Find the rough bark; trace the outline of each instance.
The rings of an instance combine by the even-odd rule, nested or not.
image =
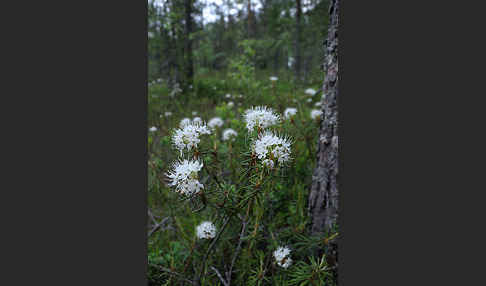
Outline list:
[[[323,87],[323,94],[325,94],[322,106],[323,112],[318,141],[317,162],[313,175],[311,188],[309,196],[309,212],[312,219],[311,229],[312,235],[321,235],[326,232],[330,231],[337,222],[338,214],[339,189],[337,184],[338,176],[338,103],[337,101],[339,93],[338,86],[338,26],[339,0],[332,0],[329,7],[330,21],[327,38],[324,44],[325,52],[324,66],[325,76]],[[335,253],[337,249],[335,244],[327,250]]]

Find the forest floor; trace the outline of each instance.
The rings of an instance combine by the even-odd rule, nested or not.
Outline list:
[[[305,85],[297,86],[287,79],[291,76],[282,76],[275,80],[271,80],[272,74],[261,74],[251,82],[251,88],[223,75],[200,78],[195,80],[190,91],[184,94],[175,90],[169,90],[162,80],[149,82],[148,113],[148,173],[148,206],[150,211],[148,225],[148,253],[149,265],[156,265],[174,270],[190,278],[195,271],[197,258],[190,258],[199,255],[195,249],[196,241],[196,227],[200,223],[209,219],[216,220],[218,216],[210,207],[198,212],[193,211],[201,206],[201,202],[194,202],[182,199],[168,184],[166,174],[180,155],[173,145],[171,136],[173,131],[179,127],[182,120],[187,117],[191,122],[198,117],[206,123],[216,117],[222,118],[223,125],[215,129],[210,138],[214,144],[215,155],[225,184],[234,188],[235,182],[242,172],[240,155],[248,151],[249,147],[248,134],[243,117],[245,110],[257,106],[268,106],[281,116],[281,121],[274,129],[280,134],[285,133],[292,141],[292,161],[282,177],[273,187],[269,195],[269,204],[264,207],[264,213],[271,217],[268,228],[248,244],[248,251],[241,254],[241,261],[237,266],[242,269],[235,280],[244,283],[235,285],[253,285],[253,283],[241,281],[256,281],[256,269],[263,266],[263,256],[267,262],[276,245],[281,242],[292,246],[294,260],[300,260],[310,264],[305,242],[306,230],[309,223],[306,206],[308,192],[311,182],[314,165],[320,116],[312,118],[312,111],[320,110],[321,94],[311,94],[319,90],[322,79],[318,78]],[[292,281],[290,272],[280,271],[273,265],[270,272],[265,267],[264,279],[272,285],[287,285],[287,281]],[[149,279],[153,285],[172,285],[170,281],[175,278],[149,267]],[[227,236],[223,237],[227,242],[227,249],[235,247],[234,239],[238,237],[239,229],[230,227]],[[230,127],[238,134],[233,141],[223,140],[222,133]],[[220,282],[213,273],[202,285],[216,285]],[[284,113],[287,108],[295,108],[298,112],[291,118],[285,118]],[[248,230],[256,234],[258,229],[258,223],[252,223]],[[228,255],[223,252],[218,257],[224,261]],[[270,244],[261,242],[273,240]],[[200,245],[204,250],[208,245]],[[299,267],[297,262],[293,267]]]

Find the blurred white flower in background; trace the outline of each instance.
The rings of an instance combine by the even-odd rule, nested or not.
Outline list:
[[[280,122],[280,116],[276,113],[272,109],[265,106],[257,106],[246,110],[244,116],[246,122],[246,126],[249,132],[253,131],[255,127],[266,128],[279,122]]]
[[[316,90],[312,89],[313,88],[309,88],[305,90],[305,93],[308,95],[312,96],[316,94]]]
[[[168,111],[169,112],[165,112],[164,114],[167,118],[168,117],[172,116],[172,112]]]
[[[212,129],[215,129],[217,127],[221,127],[224,123],[224,121],[219,117],[215,117],[213,118],[208,122],[208,126]]]
[[[315,109],[311,110],[311,118],[315,120],[321,117],[322,113],[322,111],[320,110]]]
[[[306,101],[309,103],[312,102],[312,98],[308,98]]]
[[[152,132],[158,131],[156,130],[158,129],[154,126],[153,126],[148,130]]]
[[[287,119],[289,119],[297,113],[297,109],[295,108],[294,108],[288,107],[290,108],[286,108],[284,112],[284,117]]]
[[[197,115],[198,112],[197,111],[193,111],[192,114],[193,116]]]
[[[292,67],[295,61],[296,60],[292,57],[288,57],[288,67]]]
[[[203,124],[203,120],[199,117],[195,117],[194,119],[193,117],[192,123],[195,124]]]
[[[288,268],[292,263],[292,259],[290,257],[290,249],[287,247],[283,247],[279,246],[273,253],[273,255],[278,265],[284,268]]]
[[[288,138],[280,137],[276,135],[272,131],[267,131],[260,136],[255,142],[253,148],[258,158],[262,160],[266,160],[277,161],[280,165],[290,160],[291,149],[290,148],[291,143]]]
[[[183,118],[180,122],[179,126],[181,127],[179,128],[183,128],[188,125],[191,124],[191,120],[188,118]]]
[[[200,141],[200,135],[211,134],[210,130],[208,129],[206,125],[202,124],[195,123],[191,123],[181,128],[183,129],[178,129],[174,132],[172,140],[176,148],[180,151],[182,155],[184,149],[190,150],[193,148],[197,148],[198,144]]]
[[[223,141],[226,141],[230,139],[233,141],[234,141],[236,136],[237,136],[237,132],[234,130],[230,128],[223,130],[223,134],[222,137]]]
[[[199,225],[197,226],[196,231],[197,237],[200,239],[207,239],[214,238],[216,234],[216,228],[212,222],[208,221],[204,221]]]
[[[322,104],[322,102],[320,101],[318,102],[316,102],[315,105],[316,107],[320,107]]]
[[[178,94],[182,92],[182,90],[179,85],[180,84],[176,83],[173,88],[170,94],[171,97],[175,97]]]
[[[225,97],[227,98],[231,98],[231,94],[226,94]]]
[[[148,34],[148,38],[153,38],[154,37],[154,33],[149,31]]]
[[[231,102],[227,102],[229,103],[227,104],[229,108],[232,108],[234,106],[234,102],[230,101]]]
[[[189,160],[188,159],[176,161],[172,166],[172,170],[167,173],[166,174],[170,180],[169,186],[175,186],[175,191],[181,194],[187,195],[189,196],[201,192],[199,191],[205,187],[198,180],[198,173],[204,165],[201,162],[193,160]]]
[[[278,77],[273,76],[269,78],[271,79],[269,80],[273,81],[277,81],[278,79]]]

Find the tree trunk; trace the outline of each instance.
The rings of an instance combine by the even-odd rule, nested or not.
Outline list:
[[[295,39],[295,66],[296,80],[299,81],[301,80],[301,44],[302,40],[301,33],[302,35],[301,27],[301,23],[302,9],[301,0],[296,0],[296,27],[295,34],[296,32]]]
[[[192,85],[193,77],[193,58],[192,54],[193,54],[191,34],[193,31],[192,23],[193,23],[192,19],[193,5],[193,0],[185,0],[184,4],[185,10],[185,56],[184,54],[185,60],[185,84],[184,88],[187,88],[187,86]]]
[[[322,108],[323,112],[318,141],[317,162],[313,175],[312,185],[309,196],[309,212],[312,219],[311,229],[312,235],[321,235],[330,231],[337,222],[338,212],[339,189],[337,184],[338,174],[338,104],[337,99],[339,94],[338,89],[338,28],[339,0],[332,0],[329,7],[330,19],[327,38],[324,44],[325,52],[324,66],[325,78],[323,86],[323,93],[325,97],[323,101]],[[333,259],[337,263],[337,244],[331,243],[327,249],[328,258]]]

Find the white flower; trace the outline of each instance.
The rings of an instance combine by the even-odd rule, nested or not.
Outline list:
[[[193,116],[197,115],[198,112],[197,111],[193,111],[192,114]]]
[[[206,125],[202,124],[194,123],[190,123],[181,129],[177,129],[173,135],[172,141],[176,148],[180,151],[182,155],[184,149],[190,150],[193,148],[197,148],[198,144],[200,141],[200,135],[207,134],[211,134],[210,130],[208,129]]]
[[[177,94],[182,92],[182,90],[177,82],[174,86],[173,90],[171,91],[170,96],[173,97],[177,95]]]
[[[309,88],[305,90],[305,93],[308,95],[312,96],[316,94],[316,90],[312,89],[313,88]]]
[[[232,108],[234,106],[234,102],[230,101],[231,102],[227,102],[229,103],[227,104],[229,108]]]
[[[219,117],[215,117],[213,118],[208,122],[208,126],[212,129],[215,129],[216,127],[220,127],[224,124],[223,120]]]
[[[173,170],[168,172],[166,175],[170,178],[169,186],[175,186],[175,191],[181,194],[187,195],[191,195],[201,192],[199,191],[205,187],[198,180],[198,173],[204,165],[201,162],[193,160],[188,160],[188,159],[176,161],[172,166]]]
[[[280,122],[280,116],[273,111],[274,110],[265,106],[252,107],[252,108],[245,111],[244,117],[246,122],[246,126],[249,131],[253,131],[255,127],[265,128]]]
[[[284,112],[284,117],[288,119],[295,115],[297,113],[297,109],[296,108],[292,108],[288,107],[290,108],[286,108]]]
[[[312,98],[308,98],[306,101],[309,103],[312,102]]]
[[[168,111],[169,112],[165,112],[164,115],[167,117],[172,116],[172,112]]]
[[[242,98],[243,98],[243,95],[241,94],[237,97]]]
[[[273,76],[269,78],[271,79],[269,80],[273,81],[277,81],[278,79],[278,77]]]
[[[197,237],[200,239],[207,239],[214,238],[216,234],[216,228],[212,222],[208,221],[205,221],[203,222],[197,226],[196,231]]]
[[[316,102],[315,105],[316,107],[320,107],[322,104],[322,102],[320,101],[318,102]]]
[[[191,124],[191,120],[188,118],[183,118],[180,122],[179,126],[181,127],[179,128],[183,128],[188,125]]]
[[[265,165],[273,167],[269,162],[264,160],[278,161],[278,164],[282,164],[290,160],[291,149],[290,148],[291,143],[289,139],[284,137],[280,137],[269,131],[267,131],[260,136],[255,142],[253,146],[255,152],[258,158],[265,161]]]
[[[148,130],[152,132],[158,131],[156,130],[158,129],[154,126],[153,126]]]
[[[322,111],[320,110],[315,109],[311,110],[311,118],[315,120],[321,117],[322,113]]]
[[[223,134],[222,137],[223,141],[228,141],[226,140],[232,139],[233,142],[235,137],[237,136],[237,132],[234,130],[230,128],[223,130]]]
[[[273,161],[269,159],[266,159],[262,161],[262,164],[267,167],[271,169],[273,169],[274,165],[274,162]]]
[[[227,98],[231,98],[231,94],[226,94],[225,97]]]
[[[193,124],[203,124],[203,122],[201,118],[199,117],[194,117],[192,121]]]
[[[292,261],[292,260],[289,255],[290,255],[290,249],[287,247],[283,247],[279,246],[273,253],[273,255],[278,265],[284,268],[288,268],[291,265]]]

